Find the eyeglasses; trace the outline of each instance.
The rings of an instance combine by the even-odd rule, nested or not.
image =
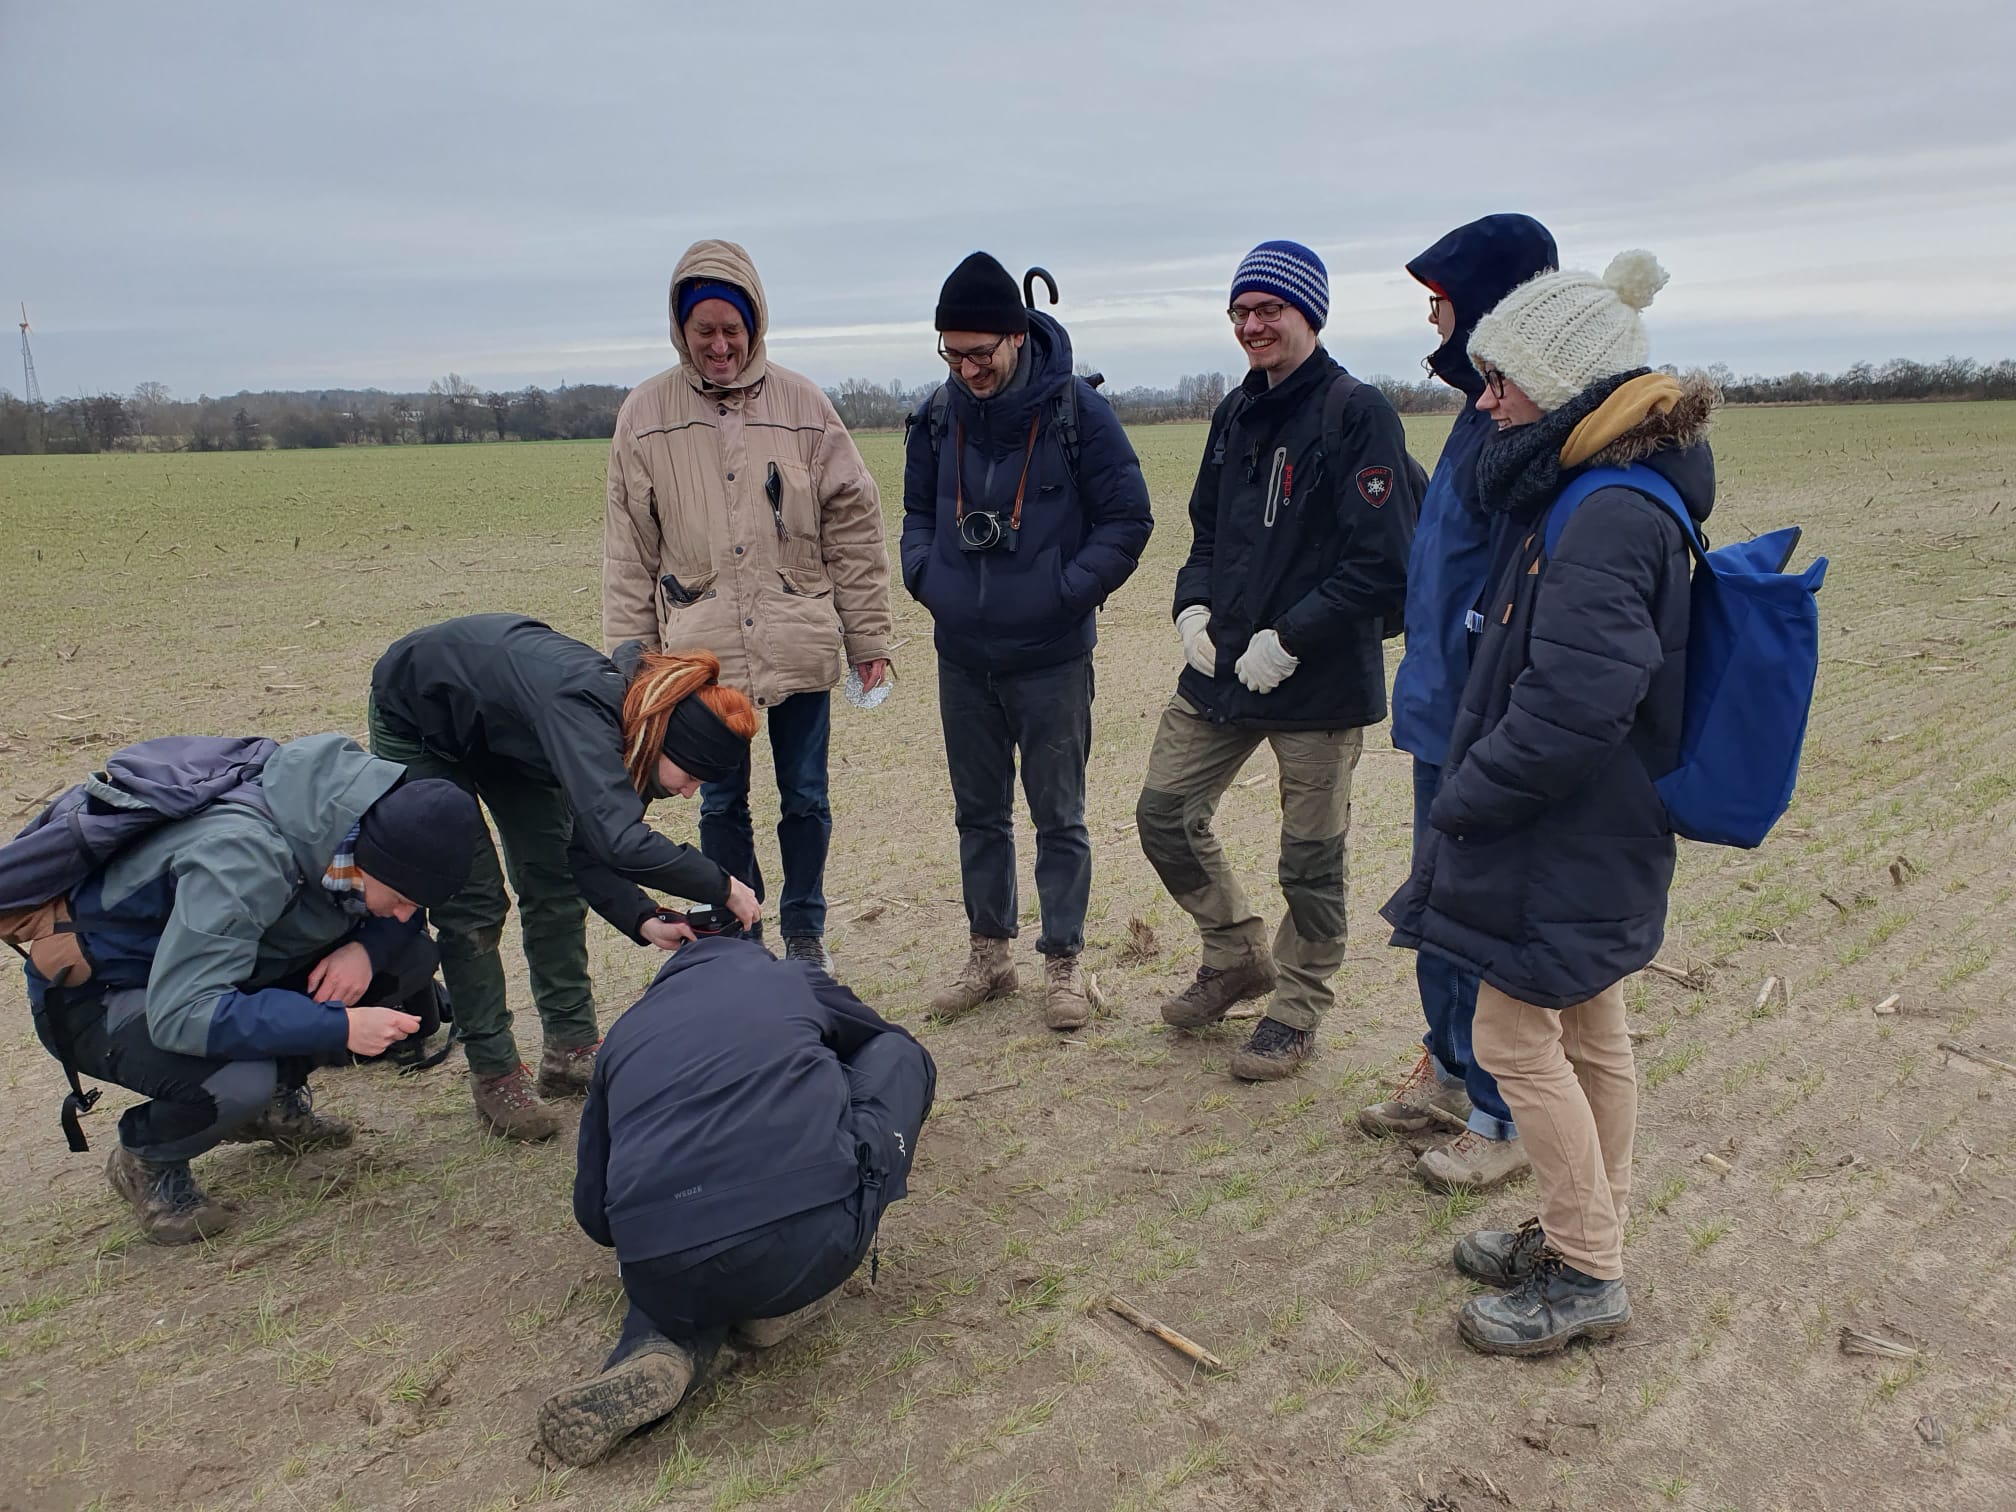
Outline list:
[[[1495,398],[1501,400],[1505,397],[1507,382],[1506,375],[1491,364],[1479,364],[1478,371]]]
[[[1288,305],[1281,301],[1271,301],[1246,307],[1232,306],[1227,309],[1228,318],[1235,327],[1242,327],[1249,317],[1256,318],[1266,324],[1273,324],[1281,318]]]
[[[941,339],[937,348],[938,354],[950,367],[957,368],[967,363],[983,368],[989,364],[1002,344],[1009,338],[1004,334],[985,347],[960,350],[949,349]]]
[[[1448,299],[1443,296],[1430,294],[1429,298],[1430,314],[1431,320],[1439,321],[1443,306],[1449,303]]]

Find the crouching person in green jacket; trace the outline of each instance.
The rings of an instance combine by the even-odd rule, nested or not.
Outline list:
[[[208,1238],[228,1226],[231,1212],[204,1192],[189,1167],[192,1159],[223,1142],[270,1140],[292,1150],[349,1144],[349,1124],[316,1113],[307,1078],[316,1066],[378,1054],[419,1028],[419,1018],[394,1006],[428,989],[437,959],[420,911],[446,901],[465,880],[482,820],[475,801],[450,781],[406,780],[402,766],[369,755],[341,734],[322,734],[280,745],[237,801],[219,801],[146,833],[68,892],[63,935],[41,943],[24,968],[39,1038],[69,1071],[143,1093],[149,1099],[125,1110],[107,1167],[111,1187],[131,1204],[146,1239],[168,1245]],[[53,966],[41,944],[75,945],[69,961]]]

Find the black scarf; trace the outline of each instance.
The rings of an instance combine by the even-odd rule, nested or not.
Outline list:
[[[1488,441],[1479,455],[1476,476],[1479,503],[1486,513],[1529,517],[1555,500],[1566,481],[1560,461],[1560,449],[1577,425],[1597,409],[1624,383],[1651,370],[1640,369],[1602,378],[1556,410],[1533,423],[1504,430]]]
[[[723,782],[739,773],[749,751],[749,743],[736,734],[698,696],[687,696],[674,705],[668,717],[662,747],[664,754],[689,775],[703,782]]]

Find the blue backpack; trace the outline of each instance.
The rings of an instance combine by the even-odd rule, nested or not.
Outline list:
[[[1708,551],[1678,491],[1655,469],[1636,464],[1623,468],[1595,468],[1574,479],[1551,508],[1543,540],[1550,557],[1569,518],[1586,497],[1605,487],[1627,487],[1658,501],[1678,520],[1699,566],[1693,576],[1680,763],[1655,784],[1677,834],[1701,842],[1754,849],[1790,806],[1819,663],[1819,628],[1816,595],[1824,580],[1828,560],[1819,557],[1799,574],[1785,570],[1802,532],[1794,526]]]

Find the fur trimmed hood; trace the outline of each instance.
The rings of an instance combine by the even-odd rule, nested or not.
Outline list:
[[[1698,371],[1677,375],[1678,396],[1666,407],[1648,409],[1630,428],[1589,455],[1585,461],[1592,466],[1620,467],[1646,460],[1659,452],[1678,451],[1706,441],[1711,430],[1713,413],[1723,402],[1722,392],[1705,373]],[[1614,394],[1589,420],[1594,422],[1625,399],[1629,385]],[[1567,445],[1563,447],[1563,462],[1569,462]]]

